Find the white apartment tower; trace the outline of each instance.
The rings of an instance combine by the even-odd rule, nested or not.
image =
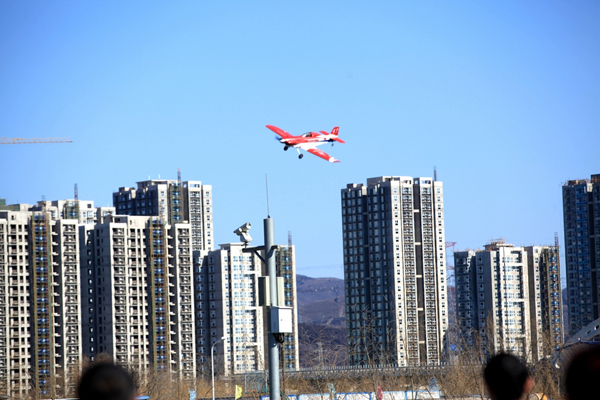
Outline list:
[[[0,211],[0,392],[11,397],[22,397],[31,392],[37,398],[73,395],[82,360],[79,258],[79,248],[77,220],[53,220],[49,212],[9,211]]]
[[[117,215],[104,217],[95,226],[80,226],[83,252],[82,263],[84,296],[83,329],[84,352],[92,358],[101,353],[111,354],[117,364],[132,366],[143,370],[151,367],[160,371],[177,372],[187,379],[192,379],[196,374],[194,328],[192,251],[191,246],[191,225],[182,223],[170,225],[158,217]]]
[[[558,246],[539,246],[517,247],[498,239],[485,246],[484,250],[474,251],[460,251],[454,253],[455,265],[458,330],[463,341],[460,345],[469,347],[476,346],[486,355],[499,351],[509,351],[520,356],[529,362],[536,362],[552,354],[553,350],[563,342],[562,325],[562,314]]]
[[[29,211],[42,211],[49,212],[52,219],[72,219],[77,221],[81,224],[92,224],[96,222],[97,218],[97,210],[94,206],[94,202],[90,201],[74,199],[65,199],[63,200],[47,201],[45,200],[37,202],[36,206],[31,207]]]
[[[366,184],[350,184],[341,191],[343,230],[346,309],[349,365],[391,364],[400,366],[419,365],[439,365],[443,361],[446,348],[446,334],[448,322],[446,284],[444,209],[442,182],[425,177],[417,178],[398,176],[369,178]]]
[[[205,371],[210,371],[210,354],[212,345],[221,338],[225,339],[215,346],[215,365],[219,366],[215,372],[227,375],[263,370],[267,368],[265,336],[268,330],[264,307],[258,306],[258,277],[267,275],[264,264],[257,254],[244,251],[245,246],[241,243],[220,244],[220,249],[209,252],[196,260],[196,342],[199,368]],[[277,263],[278,275],[284,277],[284,295],[286,306],[294,307],[294,333],[285,335],[282,345],[284,362],[283,369],[298,369],[297,313],[295,275],[295,265],[293,257],[293,246],[277,246]],[[260,256],[264,258],[264,252],[260,251]]]
[[[201,210],[195,209],[201,195],[204,202],[210,198],[210,188],[197,182],[176,183],[165,186],[165,191],[170,197],[170,224],[164,219],[150,214],[145,216],[116,215],[113,207],[94,208],[93,202],[76,200],[41,201],[35,206],[21,204],[0,206],[0,395],[19,396],[33,395],[38,398],[73,397],[83,355],[93,359],[100,353],[107,353],[119,364],[145,369],[150,367],[179,374],[192,380],[196,373],[192,259],[194,231],[193,223],[184,223],[176,205],[183,204],[189,219],[194,220],[200,213],[204,222],[196,236],[198,246],[210,245],[212,205],[206,203]],[[181,195],[188,197],[178,202]],[[163,197],[159,189],[156,196]]]
[[[192,251],[212,250],[214,245],[213,238],[212,186],[203,184],[199,181],[163,180],[148,180],[137,182],[137,189],[129,187],[121,187],[118,192],[113,192],[113,204],[118,215],[158,216],[167,224],[172,224],[185,222],[191,224],[192,230]]]

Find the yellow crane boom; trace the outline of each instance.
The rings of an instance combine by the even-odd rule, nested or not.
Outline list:
[[[50,143],[72,143],[71,139],[66,137],[48,138],[14,138],[0,137],[0,145],[5,144],[27,144]]]

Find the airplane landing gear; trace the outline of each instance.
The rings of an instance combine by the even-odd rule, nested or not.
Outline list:
[[[302,159],[303,158],[303,154],[300,154],[299,157],[299,159]]]
[[[285,146],[284,149],[284,151],[287,151],[289,147],[287,146]]]

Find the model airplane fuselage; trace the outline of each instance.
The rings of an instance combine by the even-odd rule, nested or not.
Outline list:
[[[302,158],[304,154],[300,153],[300,149],[304,150],[333,163],[340,161],[320,150],[316,147],[326,143],[335,143],[333,142],[346,143],[338,137],[339,128],[335,127],[330,133],[321,130],[320,133],[313,132],[309,132],[299,136],[294,136],[279,128],[271,125],[267,125],[265,126],[277,134],[282,138],[278,138],[280,143],[284,144],[284,150],[288,150],[289,147],[293,147],[297,149],[300,158]]]

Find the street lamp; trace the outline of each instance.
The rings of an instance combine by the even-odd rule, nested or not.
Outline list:
[[[214,356],[213,358],[214,349],[215,345],[221,341],[225,339],[225,337],[221,337],[221,338],[214,342],[211,347],[211,362],[212,382],[212,400],[215,400],[215,382],[214,378],[215,374],[214,369]]]

